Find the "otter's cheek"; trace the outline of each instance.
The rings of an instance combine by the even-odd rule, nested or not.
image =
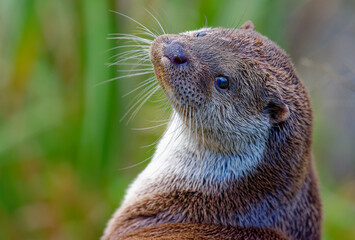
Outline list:
[[[168,99],[172,99],[170,98],[173,97],[171,86],[169,84],[166,78],[165,73],[162,69],[161,67],[155,66],[154,67],[154,71],[158,81],[164,92],[168,98]]]
[[[154,66],[154,70],[155,76],[156,76],[159,83],[161,84],[163,80],[162,77],[163,73],[160,67],[159,67],[155,65]]]

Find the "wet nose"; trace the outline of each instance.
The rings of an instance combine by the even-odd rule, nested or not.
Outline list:
[[[185,63],[189,60],[188,59],[184,54],[182,46],[176,41],[174,40],[166,45],[164,49],[164,56],[166,56],[173,64],[180,65]]]

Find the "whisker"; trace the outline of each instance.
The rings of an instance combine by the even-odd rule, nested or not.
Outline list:
[[[165,34],[169,33],[168,32],[167,30],[168,28],[166,24],[166,20],[165,22],[163,18],[160,14],[160,13],[153,8],[150,9],[152,10],[150,10],[155,17],[156,15],[156,17],[158,21],[159,22],[161,23],[163,30],[166,30],[162,32]],[[167,15],[165,11],[162,8],[161,11],[165,13],[165,15]],[[171,24],[171,22],[169,18],[169,16],[167,16],[169,21],[170,21]],[[162,21],[159,21],[159,19],[162,19]]]
[[[122,62],[129,60],[138,60],[142,62],[144,62],[148,61],[149,57],[148,55],[147,57],[145,53],[142,53],[142,54],[126,57],[126,58],[118,60],[110,64],[109,66],[119,65]]]
[[[122,13],[115,11],[111,11],[113,12],[127,18],[136,23],[140,26],[142,27],[150,33],[154,35],[155,34],[151,31],[144,25],[138,21]],[[156,38],[156,35],[155,36]]]
[[[154,40],[147,38],[145,38],[136,34],[140,33],[138,32],[144,31],[142,32],[146,33],[143,28],[138,27],[139,30],[142,30],[134,33],[110,33],[108,34],[109,38],[120,38],[118,39],[122,38],[126,39],[126,38],[130,40],[134,39],[145,40],[152,42]]]
[[[127,124],[135,117],[146,102],[151,99],[154,94],[158,92],[162,96],[161,91],[159,92],[161,88],[154,74],[154,69],[150,61],[149,50],[151,45],[156,37],[161,34],[167,34],[163,26],[159,21],[150,11],[146,10],[147,13],[153,18],[156,23],[154,28],[149,27],[133,18],[116,11],[111,11],[130,20],[137,24],[137,30],[132,34],[119,33],[109,34],[108,39],[116,40],[121,44],[106,51],[118,50],[120,52],[109,57],[111,63],[107,64],[109,66],[117,65],[123,67],[116,71],[125,74],[107,80],[94,85],[96,86],[113,81],[121,79],[129,78],[148,75],[147,79],[140,83],[132,90],[122,96],[125,97],[133,93],[138,93],[130,100],[129,107],[127,111],[120,120],[121,121],[127,118]],[[132,128],[132,130],[149,130],[165,126],[172,120],[161,120],[154,126],[139,128]],[[118,170],[123,170],[135,167],[151,159],[153,157],[149,157],[141,162],[130,166]],[[167,99],[159,99],[157,96],[152,99],[164,103],[168,109],[169,105]],[[180,135],[184,126],[182,124],[176,129]],[[158,141],[153,142],[155,143],[148,145],[153,147]],[[147,74],[153,74],[150,76]],[[125,45],[120,43],[125,43]]]
[[[154,89],[154,87],[150,86],[148,86],[148,87],[141,91],[142,92],[138,95],[140,95],[143,97],[139,97],[139,98],[136,102],[132,101],[129,104],[130,107],[129,108],[122,118],[121,117],[120,121],[124,121],[123,120],[142,100],[143,99],[151,93]],[[137,98],[137,97],[138,96],[134,97]],[[129,122],[128,120],[127,123]]]
[[[122,43],[128,44],[131,45],[136,45],[141,44],[141,47],[136,47],[139,48],[149,48],[149,47],[153,41],[153,39],[149,39],[147,38],[141,37],[134,35],[130,36],[114,36],[107,38],[110,40],[117,40],[117,42]]]
[[[181,130],[177,137],[172,137],[169,142],[169,144],[172,140],[173,139],[178,139],[186,130],[186,125],[184,121],[182,121],[182,122],[173,132],[173,133],[177,133],[179,129],[180,130]]]
[[[141,108],[149,99],[160,87],[159,84],[158,87],[157,85],[146,98],[145,100],[141,102],[141,103],[137,108],[132,114],[130,118],[128,119],[128,123],[134,116],[135,118],[135,116]]]
[[[136,43],[139,42],[144,43],[150,45],[153,41],[149,39],[144,38],[133,35],[131,36],[114,37],[110,37],[107,39],[112,40],[128,40]]]
[[[152,100],[153,103],[159,103],[164,102],[165,104],[166,99],[159,99],[157,100]]]
[[[108,58],[110,59],[114,58],[118,59],[125,56],[129,55],[133,53],[145,53],[144,50],[140,49],[136,49],[134,50],[130,50],[120,53],[114,55]]]
[[[160,107],[162,110],[162,111],[167,112],[169,112],[171,109],[171,107],[169,103],[164,103],[164,105]]]
[[[149,160],[151,160],[153,156],[151,156],[142,161],[135,164],[131,165],[127,167],[117,169],[119,170],[117,171],[127,170],[133,168],[142,164],[148,161]]]
[[[153,29],[155,33],[153,34],[157,34],[155,36],[145,31],[143,28],[140,27],[136,28],[142,31],[137,31],[136,33],[138,34],[147,35],[153,38],[154,40],[157,36],[158,35],[160,34],[154,29]]]
[[[142,103],[142,99],[145,99],[148,95],[148,99],[155,91],[155,89],[158,89],[156,88],[160,86],[156,86],[154,87],[148,87],[149,90],[143,95],[141,99],[140,99],[132,105],[129,109],[124,115],[121,119],[120,121],[121,121],[137,106],[141,101]],[[131,116],[128,120],[127,123],[131,120],[132,116],[131,114]],[[144,100],[143,102],[145,102]]]
[[[118,63],[125,62],[123,61],[130,62],[127,60],[146,60],[146,58],[149,58],[148,54],[144,52],[128,52],[130,53],[126,53],[119,55],[121,56],[116,56],[114,60],[113,58],[113,62],[110,63],[112,67],[112,65],[117,65]]]
[[[118,72],[135,72],[148,71],[148,70],[152,71],[153,74],[154,69],[152,68],[145,68],[143,69],[131,69],[127,70],[129,69],[115,70]]]
[[[155,145],[159,142],[159,139],[150,144],[146,145],[140,146],[140,148],[147,148],[151,147]]]
[[[165,119],[163,120],[150,120],[147,122],[156,123],[165,122],[169,122],[169,119]]]
[[[248,3],[245,7],[245,8],[237,24],[234,29],[236,29],[240,26],[241,22],[245,16],[246,13],[248,9],[249,6]]]
[[[163,34],[167,34],[166,33],[160,22],[158,20],[149,10],[145,9],[145,11],[149,13],[154,19],[158,24],[160,28],[161,29]]]
[[[135,76],[139,76],[148,74],[152,74],[152,73],[150,70],[149,72],[137,73],[127,75],[123,76],[116,77],[111,79],[106,80],[102,82],[95,84],[95,87],[103,84],[117,80],[124,78],[130,78]]]
[[[155,81],[155,76],[154,76],[150,78],[149,78],[141,83],[134,89],[127,93],[122,96],[123,98],[126,97],[134,92],[135,92],[145,86],[149,84],[150,84]]]
[[[174,31],[171,19],[167,13],[166,11],[162,10],[162,11],[167,18],[169,23],[170,31],[171,35],[172,33],[173,35]]]
[[[182,129],[183,123],[181,123],[180,126],[176,127],[173,131],[169,133],[171,136],[168,143],[167,142],[166,148],[168,148],[173,140],[173,139],[176,140],[180,137],[184,129]],[[172,124],[172,126],[174,121],[177,121],[178,117],[179,117],[175,111],[174,111],[171,117]],[[175,135],[178,134],[178,135],[176,138]],[[180,112],[180,109],[179,110]]]
[[[153,82],[152,84],[147,86],[143,89],[136,95],[135,95],[129,103],[128,105],[131,106],[135,101],[139,101],[143,96],[145,94],[153,88],[159,84],[157,82]]]
[[[145,66],[143,67],[148,66],[153,66],[151,64],[137,63],[139,62],[135,63],[121,63],[118,65],[123,66]]]
[[[152,71],[144,71],[146,72],[142,72],[130,74],[122,76],[120,76],[110,80],[110,81],[113,80],[117,80],[123,78],[129,78],[131,77],[144,75],[148,74],[152,74],[154,72]]]
[[[126,48],[140,48],[149,49],[149,48],[148,44],[147,46],[137,44],[135,45],[122,45],[111,48],[105,51],[105,52],[109,52],[117,49]]]
[[[120,57],[123,61],[125,58],[123,57],[132,57],[145,56],[149,56],[149,50],[137,49],[133,50],[129,50],[122,53],[117,54],[115,55],[117,59],[120,59]]]
[[[130,128],[133,130],[148,130],[158,128],[162,126],[164,126],[168,124],[168,122],[163,123],[155,126],[140,128]]]

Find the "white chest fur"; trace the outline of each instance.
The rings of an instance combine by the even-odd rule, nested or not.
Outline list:
[[[185,190],[201,191],[204,192],[209,190],[212,185],[218,185],[222,187],[227,183],[237,179],[253,171],[262,158],[266,141],[265,136],[255,143],[247,145],[242,151],[232,155],[227,155],[213,152],[200,146],[196,143],[186,127],[181,127],[184,125],[178,117],[173,117],[164,135],[158,145],[152,160],[144,170],[139,175],[129,188],[124,200],[123,205],[136,201],[144,193],[152,193],[164,190],[168,191],[170,187],[148,189],[150,184],[154,183],[163,184],[168,180],[174,179],[174,189],[181,187]],[[179,183],[179,179],[184,179],[184,183]]]

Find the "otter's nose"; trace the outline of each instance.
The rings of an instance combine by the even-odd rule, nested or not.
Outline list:
[[[164,56],[168,58],[171,62],[177,65],[180,65],[185,63],[189,60],[188,59],[184,54],[182,46],[175,40],[166,45],[164,49]]]

